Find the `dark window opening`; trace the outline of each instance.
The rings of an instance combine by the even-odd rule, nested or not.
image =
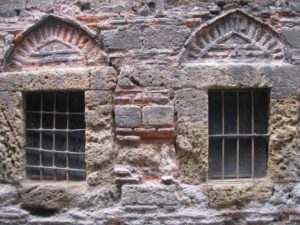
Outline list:
[[[213,90],[209,91],[209,163],[208,178],[214,179],[249,178],[256,178],[266,176],[268,149],[268,121],[269,93],[268,89],[240,90]]]
[[[25,94],[26,120],[26,172],[28,177],[32,179],[49,180],[84,180],[86,176],[85,165],[85,128],[84,105],[84,92],[77,92],[29,92]]]

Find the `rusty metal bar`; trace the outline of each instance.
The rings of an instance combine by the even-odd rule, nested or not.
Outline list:
[[[251,133],[254,134],[254,97],[253,90],[251,90]],[[254,136],[252,136],[251,139],[251,177],[254,178],[254,156],[255,158],[254,153]]]
[[[237,156],[236,163],[236,169],[237,177],[238,179],[240,175],[239,172],[239,153],[240,149],[239,142],[239,137],[237,137],[236,142],[237,149],[235,150],[237,150],[236,155],[237,153],[236,158]],[[237,109],[237,135],[239,135],[239,127],[240,123],[239,102],[239,93],[240,92],[236,91],[236,95],[237,101],[236,99]]]
[[[224,168],[225,164],[224,166],[225,158],[225,140],[223,136],[222,139],[222,179],[224,179],[224,170],[225,170]],[[224,135],[225,127],[225,123],[224,119],[225,121],[224,114],[224,92],[223,89],[221,94],[222,96],[222,101],[221,99],[222,105],[222,135]]]

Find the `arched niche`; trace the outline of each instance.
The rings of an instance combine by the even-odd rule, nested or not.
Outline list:
[[[240,62],[244,61],[251,62],[269,60],[284,60],[284,46],[281,41],[276,32],[272,30],[269,26],[242,12],[243,11],[234,10],[213,20],[197,29],[187,41],[180,55],[180,62],[190,63],[197,62],[220,61],[233,61]]]
[[[16,39],[16,43],[6,53],[3,65],[4,71],[12,71],[29,70],[33,69],[57,66],[59,68],[63,67],[97,65],[108,65],[107,59],[102,44],[97,42],[93,34],[86,29],[72,21],[66,20],[53,15],[49,15],[44,17],[33,26],[28,29],[24,32]]]

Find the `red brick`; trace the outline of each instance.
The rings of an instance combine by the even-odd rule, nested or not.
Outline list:
[[[140,141],[140,137],[138,136],[125,136],[117,135],[116,137],[118,141],[123,142],[138,142]]]
[[[159,128],[158,131],[158,135],[161,136],[175,136],[175,129],[173,128]]]
[[[126,104],[130,103],[130,97],[126,96],[118,96],[114,98],[114,103],[117,104]]]
[[[153,137],[151,136],[156,136],[156,129],[154,128],[135,128],[134,131],[137,135],[149,137],[149,136]]]
[[[115,130],[117,134],[128,135],[132,134],[132,128],[123,128],[117,127]]]

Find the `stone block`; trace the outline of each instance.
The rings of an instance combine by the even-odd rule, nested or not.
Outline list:
[[[166,206],[175,205],[177,204],[176,191],[176,186],[174,185],[167,186],[159,184],[143,184],[138,186],[132,185],[124,185],[122,188],[122,197],[121,201],[122,205],[153,205]]]
[[[147,106],[143,108],[143,123],[144,125],[155,126],[168,126],[173,125],[174,121],[174,107],[172,106]]]
[[[170,78],[171,74],[169,70],[162,66],[152,66],[140,65],[136,65],[134,66],[125,66],[121,68],[120,74],[118,78],[118,84],[122,86],[143,86],[162,87],[169,86],[170,82]]]
[[[0,16],[3,17],[17,16],[17,10],[19,10],[25,8],[27,3],[25,0],[9,0],[5,1],[2,1],[1,3],[0,12]]]
[[[17,190],[14,186],[4,184],[0,184],[0,207],[6,206],[14,204],[17,204],[18,199],[18,195]]]
[[[97,170],[99,167],[112,161],[113,156],[114,158],[113,145],[113,137],[111,131],[111,129],[107,129],[107,130],[95,128],[95,130],[90,128],[91,127],[87,127],[86,134],[86,149],[85,154],[86,168],[88,172]]]
[[[166,185],[174,184],[175,182],[174,178],[171,176],[162,176],[161,178],[161,182]]]
[[[0,208],[0,224],[3,225],[15,225],[24,224],[28,224],[28,220],[27,220],[29,213],[26,211],[19,208],[21,207],[13,206],[8,206],[10,207],[6,207]]]
[[[115,115],[115,122],[117,126],[126,127],[139,126],[141,123],[141,111],[140,107],[132,105],[127,105],[125,106],[116,106],[115,111],[114,109]]]
[[[87,176],[86,181],[88,185],[92,186],[103,185],[101,186],[110,185],[113,181],[112,176],[112,172],[113,172],[111,168],[105,168],[105,167],[100,170],[102,171],[97,171],[88,173]]]
[[[0,77],[0,91],[4,91],[19,90],[22,86],[22,75],[18,73],[2,73]]]
[[[91,75],[90,81],[91,83],[91,89],[101,89],[105,90],[110,89],[114,89],[116,85],[117,79],[117,74],[113,67],[96,67],[90,69],[89,72]]]
[[[129,176],[129,178],[132,174],[131,173],[131,169],[122,165],[117,165],[115,166],[114,167],[114,175],[120,177],[125,177]]]
[[[94,106],[93,110],[86,109],[85,112],[85,118],[86,126],[94,129],[98,128],[110,128],[112,124],[112,106],[110,105],[100,105],[95,107]]]
[[[172,26],[167,26],[163,25],[165,26],[151,26],[145,29],[144,33],[144,47],[146,48],[167,49],[179,49],[184,43],[188,37],[190,33],[190,30],[185,28],[186,27]]]
[[[22,80],[23,85],[21,89],[26,91],[43,90],[64,90],[68,89],[79,90],[86,90],[90,88],[90,78],[89,71],[85,68],[70,68],[66,69],[52,69],[37,71],[30,71],[18,72]]]
[[[85,91],[85,105],[89,107],[93,106],[95,107],[99,105],[102,105],[111,104],[112,100],[112,91],[96,90],[93,90],[89,91]]]
[[[104,31],[102,32],[104,44],[108,50],[126,50],[140,48],[142,47],[142,29],[135,29],[130,28],[126,29],[121,29],[114,31]]]
[[[24,146],[24,123],[22,103],[22,97],[20,92],[12,92],[4,91],[0,93],[0,138],[0,179],[0,183],[19,183],[20,179],[22,179],[22,175],[24,167],[24,150],[22,146]]]
[[[282,32],[284,37],[285,37],[286,40],[289,45],[294,48],[300,48],[300,38],[299,40],[300,33],[300,29],[298,28],[284,28]]]
[[[154,145],[150,145],[147,143],[139,142],[139,144],[135,144],[129,145],[130,144],[125,144],[120,147],[118,151],[118,158],[114,160],[121,164],[125,165],[129,165],[133,168],[138,168],[136,167],[142,168],[146,168],[138,171],[142,172],[143,176],[154,177],[159,177],[158,172],[159,174],[159,167],[161,160],[161,158],[159,146],[152,144]]]
[[[61,187],[51,186],[38,186],[34,188],[30,187],[31,188],[24,188],[24,190],[22,190],[21,197],[21,203],[22,207],[26,208],[41,209],[51,209],[58,210],[65,207],[68,203],[70,199],[68,197],[65,189]]]
[[[278,99],[287,97],[296,93],[299,86],[299,80],[298,75],[300,71],[300,66],[285,64],[257,64],[227,63],[219,64],[207,64],[187,65],[183,70],[176,70],[172,76],[172,84],[173,88],[180,89],[195,88],[199,89],[214,88],[253,88],[272,87],[272,92],[277,95],[276,98]]]
[[[30,8],[31,7],[45,8],[49,6],[50,5],[51,5],[55,4],[56,0],[28,0],[27,3],[26,7]]]
[[[192,89],[183,89],[185,90],[180,90],[175,92],[175,107],[176,111],[178,114],[178,118],[185,117],[186,117],[191,121],[200,120],[207,117],[208,107],[207,98],[207,94],[205,91]]]

